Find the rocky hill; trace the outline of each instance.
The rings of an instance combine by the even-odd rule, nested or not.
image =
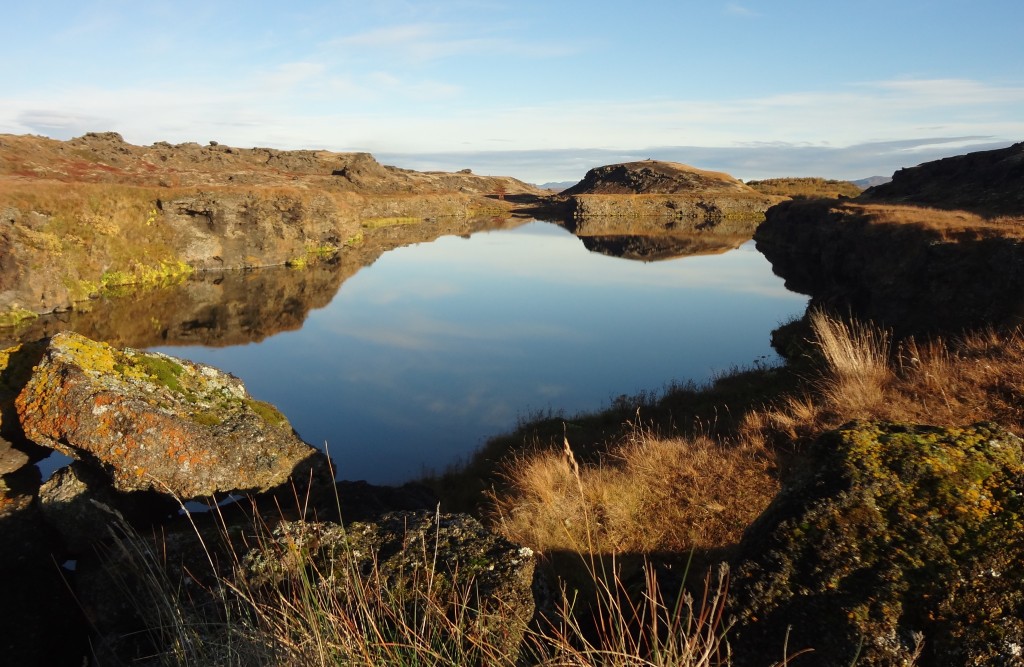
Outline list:
[[[770,209],[755,235],[757,245],[791,289],[811,295],[813,304],[829,306],[874,320],[903,334],[957,332],[965,328],[1024,322],[1024,142],[1008,148],[949,158],[898,171],[891,183],[874,187],[854,199],[785,202]]]
[[[864,193],[860,200],[869,201],[925,205],[943,209],[964,210],[987,217],[1021,215],[1024,210],[1024,141],[1006,148],[972,153],[938,160],[895,172],[891,181],[871,188]]]
[[[298,266],[334,257],[342,247],[361,244],[366,229],[426,220],[507,217],[515,205],[511,200],[536,198],[549,193],[512,178],[481,176],[470,173],[418,172],[381,165],[370,154],[235,148],[212,143],[129,145],[117,133],[91,133],[66,142],[33,136],[0,136],[0,327],[40,314],[64,311],[87,299],[135,285],[179,280],[197,270],[248,268],[288,264]]]
[[[654,160],[645,160],[634,162],[608,165],[591,169],[581,182],[561,193],[565,195],[608,194],[661,194],[752,195],[756,194],[740,181],[723,172],[706,171],[679,163]]]
[[[116,183],[135,186],[182,187],[232,187],[243,186],[309,188],[364,194],[449,193],[488,195],[496,192],[541,194],[538,188],[512,178],[481,176],[468,172],[418,172],[380,164],[367,152],[342,153],[320,150],[279,150],[268,148],[239,148],[222,145],[213,140],[204,146],[194,142],[178,144],[158,142],[150,146],[138,146],[127,143],[117,132],[88,133],[66,142],[35,136],[0,135],[0,178],[51,180],[74,183]]]
[[[672,230],[703,230],[717,227],[726,222],[747,222],[750,232],[770,205],[782,199],[759,193],[725,173],[702,170],[683,164],[653,160],[603,166],[590,170],[582,181],[558,195],[568,209],[567,217],[578,220],[594,217],[641,218],[653,221],[660,219]]]

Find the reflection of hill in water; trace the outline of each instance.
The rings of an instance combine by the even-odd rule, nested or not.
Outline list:
[[[127,296],[97,299],[76,304],[76,310],[42,316],[15,329],[0,330],[0,349],[21,341],[35,340],[65,330],[72,330],[93,339],[138,348],[157,346],[196,345],[219,347],[256,342],[283,331],[300,329],[310,311],[327,305],[347,279],[389,250],[406,245],[431,241],[443,235],[466,235],[480,231],[514,227],[529,221],[521,218],[484,218],[472,220],[450,219],[364,230],[362,242],[357,247],[345,248],[332,260],[308,265],[301,269],[274,267],[243,271],[203,272],[176,286],[141,291]]]
[[[244,271],[202,272],[178,286],[143,291],[122,297],[98,299],[77,304],[76,310],[41,317],[13,330],[0,330],[0,346],[5,347],[20,341],[33,340],[65,330],[73,330],[95,340],[138,348],[184,345],[219,347],[258,342],[279,332],[300,329],[311,310],[327,306],[346,280],[389,250],[406,245],[428,242],[445,235],[468,235],[476,232],[512,228],[530,221],[524,218],[482,218],[471,220],[447,219],[364,230],[362,242],[357,246],[344,248],[336,258],[299,269],[276,267]],[[616,227],[605,224],[586,228],[595,235],[578,234],[586,248],[597,253],[644,261],[723,252],[734,248],[750,238],[749,234],[737,234],[734,229],[677,232],[632,221],[620,232],[621,219]]]
[[[719,254],[737,248],[751,238],[747,235],[666,235],[659,236],[584,236],[580,237],[585,247],[592,252],[633,260],[646,261],[654,261],[671,259],[689,256]]]
[[[300,328],[309,310],[328,304],[340,285],[341,267],[325,263],[300,270],[279,267],[245,271],[204,272],[177,286],[140,292],[130,296],[95,300],[80,305],[83,309],[41,317],[25,329],[18,329],[18,339],[29,340],[50,335],[62,330],[73,330],[93,339],[105,341],[115,345],[142,348],[159,345],[201,345],[217,347],[259,341],[278,332]]]
[[[565,222],[564,226],[579,237],[588,250],[607,255],[642,261],[654,261],[698,255],[718,254],[737,248],[751,238],[760,220],[724,220],[715,224],[689,224],[669,219],[653,217],[587,216]]]

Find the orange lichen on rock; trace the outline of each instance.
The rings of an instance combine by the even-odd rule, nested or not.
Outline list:
[[[114,348],[68,332],[54,336],[15,403],[27,438],[73,457],[85,457],[100,464],[120,491],[155,490],[188,499],[235,491],[266,490],[286,482],[295,474],[307,475],[310,467],[323,467],[326,461],[319,452],[301,440],[278,411],[249,397],[240,380],[216,369],[154,353]]]

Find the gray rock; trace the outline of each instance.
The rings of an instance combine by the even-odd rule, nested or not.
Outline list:
[[[154,492],[119,493],[110,486],[110,479],[100,471],[81,461],[74,462],[56,471],[39,489],[39,503],[43,519],[60,537],[69,555],[78,555],[90,552],[95,543],[109,539],[112,525],[124,520],[134,525],[147,525],[170,516],[179,507],[172,499]]]

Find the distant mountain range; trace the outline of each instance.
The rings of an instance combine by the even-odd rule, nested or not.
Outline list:
[[[549,182],[537,185],[538,188],[543,189],[551,190],[559,192],[575,185],[579,182],[577,181],[563,181],[559,182]]]
[[[893,178],[884,176],[873,176],[853,181],[851,182],[863,189],[865,189],[890,182]]]

